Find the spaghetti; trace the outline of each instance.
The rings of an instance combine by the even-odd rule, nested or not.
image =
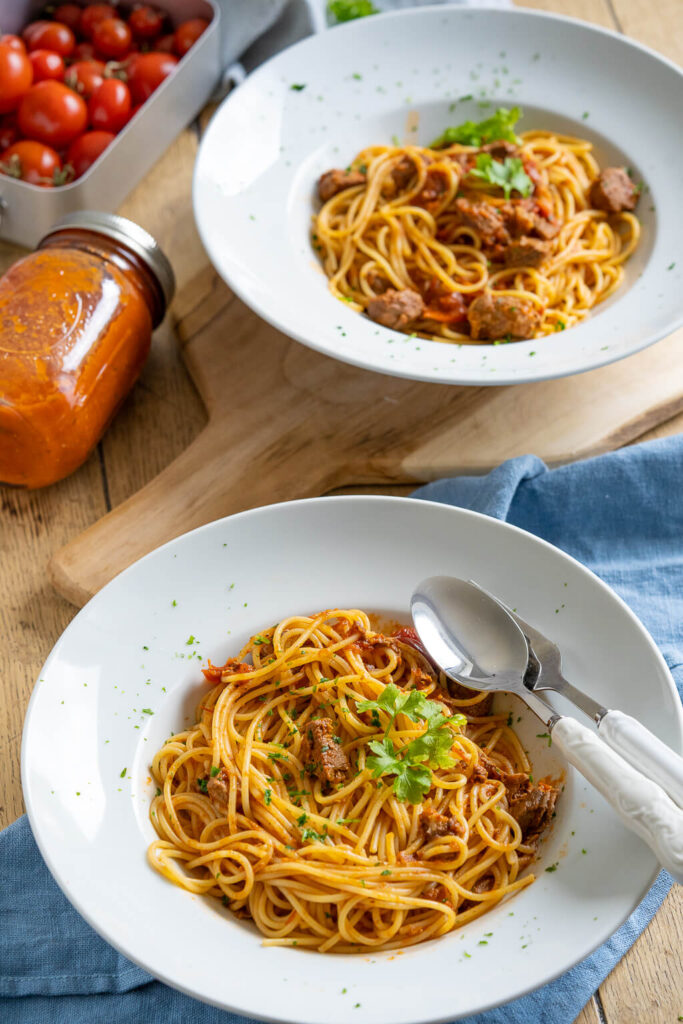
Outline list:
[[[323,206],[314,218],[313,244],[329,279],[330,292],[376,322],[441,342],[508,341],[550,335],[580,322],[624,283],[624,261],[635,251],[641,228],[633,212],[639,192],[622,168],[599,169],[589,141],[548,131],[527,131],[516,137],[504,117],[483,143],[472,122],[449,131],[431,147],[375,145],[361,151],[346,171],[329,171],[318,183]],[[448,144],[448,132],[455,138],[474,138],[480,145]],[[520,112],[500,110],[487,124],[496,124],[496,117]]]
[[[490,695],[463,690],[451,695],[422,653],[410,629],[388,636],[373,632],[367,614],[357,610],[333,610],[314,616],[293,616],[254,636],[238,658],[204,671],[212,686],[199,705],[196,725],[171,737],[155,756],[151,770],[159,788],[150,812],[158,837],[147,852],[152,867],[189,892],[215,896],[239,916],[252,918],[267,943],[341,952],[402,947],[440,936],[486,912],[504,897],[532,883],[533,875],[519,875],[533,857],[538,839],[553,811],[557,791],[548,785],[531,786],[529,761],[506,715],[490,713]]]

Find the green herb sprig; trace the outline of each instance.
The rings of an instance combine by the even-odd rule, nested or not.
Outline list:
[[[517,191],[520,195],[525,197],[530,195],[533,189],[533,182],[524,170],[522,159],[514,157],[506,157],[502,162],[492,158],[490,152],[477,155],[475,168],[470,171],[469,175],[480,179],[502,188],[506,199],[510,198],[512,191]]]
[[[430,144],[432,149],[455,144],[475,146],[481,146],[489,142],[501,140],[516,143],[521,142],[514,130],[517,122],[523,114],[519,106],[511,109],[498,108],[492,116],[480,122],[467,121],[457,126],[448,127],[439,137]]]

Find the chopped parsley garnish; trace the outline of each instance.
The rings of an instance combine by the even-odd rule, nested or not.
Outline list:
[[[561,331],[565,330],[566,326],[565,322],[558,319],[555,323],[554,327],[555,331]]]
[[[349,21],[375,14],[380,12],[378,10],[370,0],[329,0],[327,7],[329,13],[340,23]]]
[[[446,717],[440,704],[428,700],[419,690],[403,691],[391,682],[376,701],[363,701],[358,704],[358,711],[383,711],[389,718],[383,740],[373,740],[368,744],[372,752],[366,762],[375,779],[385,775],[394,775],[393,792],[401,802],[419,803],[432,786],[431,768],[449,768],[456,762],[450,753],[453,743],[452,726],[462,727],[467,721],[462,715]],[[398,714],[405,714],[412,722],[425,721],[427,728],[425,732],[397,752],[388,734]]]
[[[208,787],[206,778],[200,778],[196,781],[198,781],[198,786],[201,792],[208,795]]]
[[[391,871],[388,869],[386,869],[381,872],[382,877],[383,876],[387,876],[391,875]]]
[[[217,766],[212,766],[210,773],[211,777],[215,777],[219,774],[220,770],[221,769]]]
[[[149,715],[153,715],[155,713],[149,708],[142,708],[142,713]]]
[[[290,85],[290,90],[299,92],[306,88],[306,83],[294,83]]]
[[[312,840],[322,842],[327,838],[327,826],[325,826],[322,833],[319,833],[310,827],[303,829],[301,835],[302,841]]]
[[[272,792],[270,788],[267,788],[264,792],[264,802],[266,806],[270,806],[272,797]]]
[[[552,738],[550,734],[546,732],[541,734],[536,734],[537,738],[543,738],[548,740],[548,747],[552,746]]]
[[[125,777],[127,772],[127,768],[125,768],[121,771],[120,776],[120,778],[124,778]]]
[[[155,796],[158,797],[162,794],[162,790],[158,787],[157,786]]]
[[[498,108],[492,116],[480,122],[467,121],[460,125],[446,128],[442,135],[430,143],[431,149],[455,144],[481,146],[489,142],[500,140],[516,143],[520,141],[514,130],[516,124],[522,113],[520,107],[515,107],[510,110],[503,108]]]
[[[506,199],[509,199],[512,191],[516,191],[523,196],[529,196],[533,189],[533,182],[524,170],[522,160],[515,157],[507,157],[502,161],[494,160],[489,152],[477,155],[475,168],[470,171],[469,175],[480,179],[502,188]]]
[[[545,871],[549,873],[554,872],[558,869],[558,864],[556,863],[546,868]]]

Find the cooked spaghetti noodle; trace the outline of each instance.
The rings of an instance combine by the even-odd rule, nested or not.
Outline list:
[[[529,761],[505,714],[490,714],[488,695],[467,690],[451,696],[406,629],[390,637],[373,632],[366,613],[356,610],[333,610],[314,616],[292,616],[252,638],[237,660],[204,670],[211,687],[200,702],[196,725],[171,737],[153,759],[152,773],[159,788],[150,812],[159,838],[149,847],[149,863],[168,879],[193,893],[214,895],[240,916],[251,917],[269,945],[285,945],[339,952],[402,947],[440,936],[486,912],[504,897],[530,884],[534,876],[519,873],[533,857],[538,837],[551,814],[557,792],[549,785],[531,788]],[[371,770],[372,753],[382,745],[400,756],[411,783],[424,776],[418,803],[397,794],[396,776]],[[440,767],[417,752],[440,735]],[[407,710],[390,714],[391,696]],[[519,812],[520,793],[527,793],[523,814]],[[532,818],[540,798],[544,812]],[[406,769],[408,752],[416,755]]]
[[[360,152],[346,172],[334,171],[321,179],[320,193],[323,198],[336,189],[314,218],[313,240],[333,295],[388,327],[443,342],[502,341],[549,335],[577,324],[620,287],[624,279],[624,264],[639,243],[640,223],[631,211],[639,195],[621,168],[599,169],[589,141],[546,131],[526,131],[512,144],[473,146],[456,144],[441,148],[375,145]],[[622,176],[622,197],[614,202],[594,190],[603,173]],[[511,300],[500,304],[503,318],[483,309],[483,321],[472,301],[488,293]],[[522,193],[508,186],[512,175],[510,160],[522,163]],[[416,296],[399,309],[395,292]],[[486,178],[476,168],[483,155]],[[381,297],[388,294],[394,299],[394,305]]]

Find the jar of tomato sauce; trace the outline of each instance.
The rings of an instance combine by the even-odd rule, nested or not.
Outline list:
[[[43,238],[36,251],[15,263],[0,280],[0,483],[35,488],[56,482],[80,467],[99,440],[140,373],[149,352],[153,328],[160,323],[173,296],[175,284],[172,267],[152,236],[133,222],[108,213],[86,211],[67,215]]]

